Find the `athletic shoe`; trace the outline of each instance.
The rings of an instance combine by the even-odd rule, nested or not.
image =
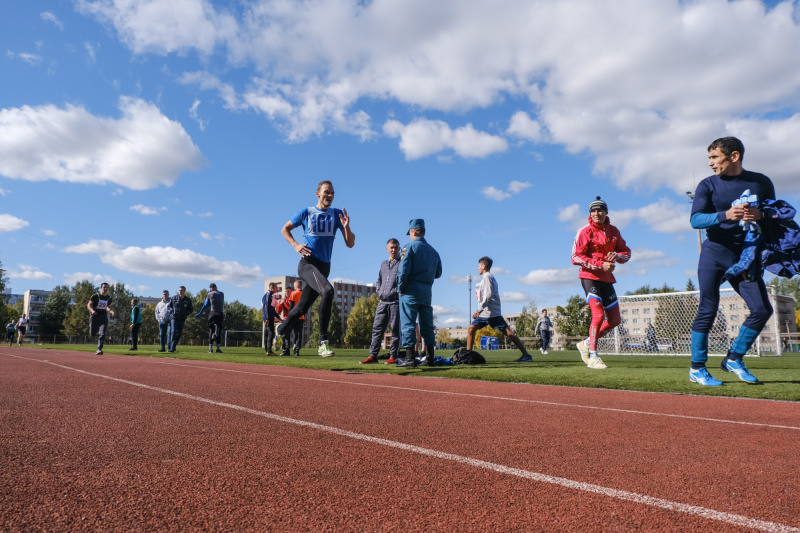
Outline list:
[[[129,351],[135,351],[139,349],[137,348],[132,347],[127,350]]]
[[[752,375],[744,364],[742,360],[732,359],[726,357],[722,359],[721,367],[723,371],[735,373],[739,378],[739,379],[748,383],[757,383],[758,379]]]
[[[589,360],[587,364],[588,368],[595,369],[606,369],[607,367],[603,362],[598,356],[594,356],[589,358]]]
[[[290,356],[290,351],[287,349],[283,350],[282,351],[280,354],[280,356]]]
[[[704,366],[702,368],[690,370],[689,374],[689,378],[691,382],[695,382],[705,386],[720,386],[724,383],[712,376]]]
[[[543,355],[547,355],[548,353],[548,351],[547,350],[543,350],[542,353]]]
[[[219,347],[216,349],[216,353],[223,353],[221,349]]]
[[[390,356],[389,358],[384,364],[388,365],[389,364],[396,364],[397,360],[393,357]]]
[[[158,353],[163,353],[167,351],[163,349],[162,349],[161,349],[156,352]]]
[[[213,349],[211,347],[208,349],[208,353],[213,353]]]
[[[330,347],[328,341],[321,341],[318,350],[318,354],[322,357],[330,357],[335,355],[335,353]]]
[[[545,352],[543,348],[540,348],[540,353],[545,354]]]
[[[577,349],[579,350],[581,358],[585,364],[589,365],[589,348],[585,341],[580,341],[577,345]]]
[[[103,355],[103,351],[99,349],[96,351],[96,355]]]
[[[514,361],[515,362],[520,363],[529,362],[533,362],[532,356],[529,354],[523,354],[521,357]]]
[[[271,350],[269,350],[264,353],[268,356],[275,356],[278,354],[276,354]]]
[[[369,356],[369,357],[362,361],[360,361],[360,364],[376,364],[378,363],[378,359],[371,356]]]

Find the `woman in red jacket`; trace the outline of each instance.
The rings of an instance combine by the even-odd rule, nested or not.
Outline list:
[[[577,346],[583,361],[591,369],[604,369],[607,367],[597,355],[597,341],[620,323],[619,305],[613,285],[616,281],[612,273],[617,263],[626,263],[630,258],[631,252],[617,228],[609,223],[607,204],[598,196],[590,206],[589,223],[577,233],[572,250],[572,263],[581,267],[579,277],[585,292],[592,317],[589,336],[586,340],[579,342]]]

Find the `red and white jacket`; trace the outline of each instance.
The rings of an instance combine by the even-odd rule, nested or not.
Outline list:
[[[617,252],[615,263],[625,263],[631,258],[631,251],[615,226],[611,225],[608,217],[602,227],[594,223],[589,216],[589,223],[580,230],[576,235],[572,250],[572,263],[581,267],[579,278],[597,280],[612,283],[616,281],[612,273],[605,271],[602,267],[608,252]]]

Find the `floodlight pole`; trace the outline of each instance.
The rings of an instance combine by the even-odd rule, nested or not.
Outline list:
[[[472,273],[469,273],[467,279],[468,283],[469,305],[469,313],[468,322],[471,320],[472,316],[471,308],[472,300],[472,284],[473,278],[471,274]]]

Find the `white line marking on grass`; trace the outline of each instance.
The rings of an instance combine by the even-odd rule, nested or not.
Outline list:
[[[12,355],[12,357],[38,362],[87,375],[215,406],[226,408],[277,421],[384,446],[443,460],[450,461],[504,474],[581,491],[667,510],[692,515],[733,525],[769,532],[800,532],[800,528],[777,523],[750,518],[743,516],[640,494],[520,469],[476,459],[367,435],[321,424],[296,419],[215,400],[83,370],[52,362]]]
[[[162,364],[214,371],[248,374],[260,376],[313,381],[369,387],[435,394],[459,396],[515,402],[584,409],[642,415],[667,417],[701,421],[781,429],[800,430],[800,426],[792,426],[742,421],[657,412],[651,412],[616,408],[545,401],[494,396],[469,393],[423,389],[381,384],[362,383],[340,380],[336,380],[303,376],[291,376],[222,368],[200,366],[170,362],[160,360],[155,362]]]

